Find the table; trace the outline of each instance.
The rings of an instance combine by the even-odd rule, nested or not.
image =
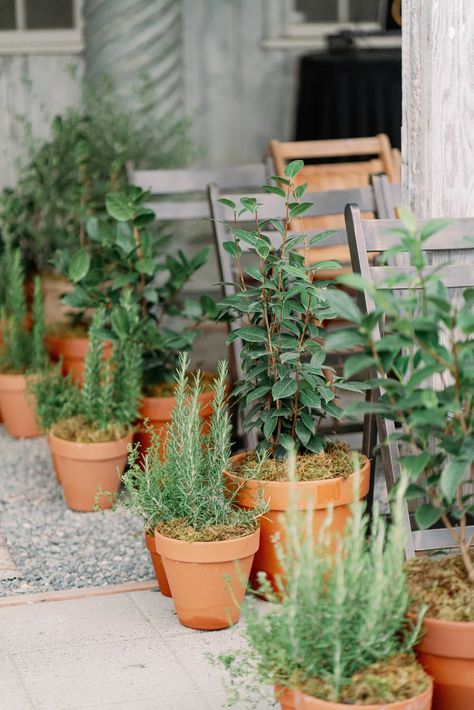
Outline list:
[[[388,134],[393,147],[401,148],[401,49],[374,50],[357,49],[312,54],[301,57],[299,71],[299,89],[297,105],[296,140],[307,140],[372,136],[382,132]]]

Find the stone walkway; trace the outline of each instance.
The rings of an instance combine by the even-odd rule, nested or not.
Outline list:
[[[231,629],[218,632],[197,632],[179,625],[172,602],[154,589],[150,590],[27,604],[27,596],[16,606],[3,606],[9,601],[3,598],[0,608],[0,707],[4,710],[221,710],[226,707],[226,696],[223,684],[225,674],[221,668],[208,662],[208,654],[218,654],[239,647],[243,643],[241,623]],[[267,702],[260,703],[257,710],[269,710],[274,707],[270,688]],[[245,704],[231,706],[243,710]]]

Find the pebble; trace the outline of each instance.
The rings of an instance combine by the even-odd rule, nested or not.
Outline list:
[[[0,425],[0,538],[4,538],[12,561],[18,571],[18,577],[11,579],[0,579],[0,597],[18,594],[34,593],[90,586],[101,586],[154,579],[153,571],[144,542],[142,524],[140,518],[123,509],[89,513],[73,512],[66,507],[62,491],[52,471],[49,449],[45,437],[21,440],[12,439]]]

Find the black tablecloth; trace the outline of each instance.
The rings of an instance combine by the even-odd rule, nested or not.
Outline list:
[[[343,52],[313,54],[301,57],[299,75],[299,92],[297,108],[296,140],[329,139],[373,136],[379,133],[387,133],[394,147],[401,148],[401,50],[366,50],[356,49]]]

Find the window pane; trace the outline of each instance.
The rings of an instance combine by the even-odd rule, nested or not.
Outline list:
[[[70,29],[74,27],[73,0],[26,0],[25,4],[26,12],[26,29]]]
[[[303,14],[306,22],[318,23],[319,22],[336,22],[338,17],[337,6],[337,0],[296,0],[295,9]]]
[[[8,30],[15,29],[15,0],[0,0],[0,30]]]
[[[350,5],[350,20],[356,22],[377,22],[379,19],[379,8],[380,0],[351,0]]]

